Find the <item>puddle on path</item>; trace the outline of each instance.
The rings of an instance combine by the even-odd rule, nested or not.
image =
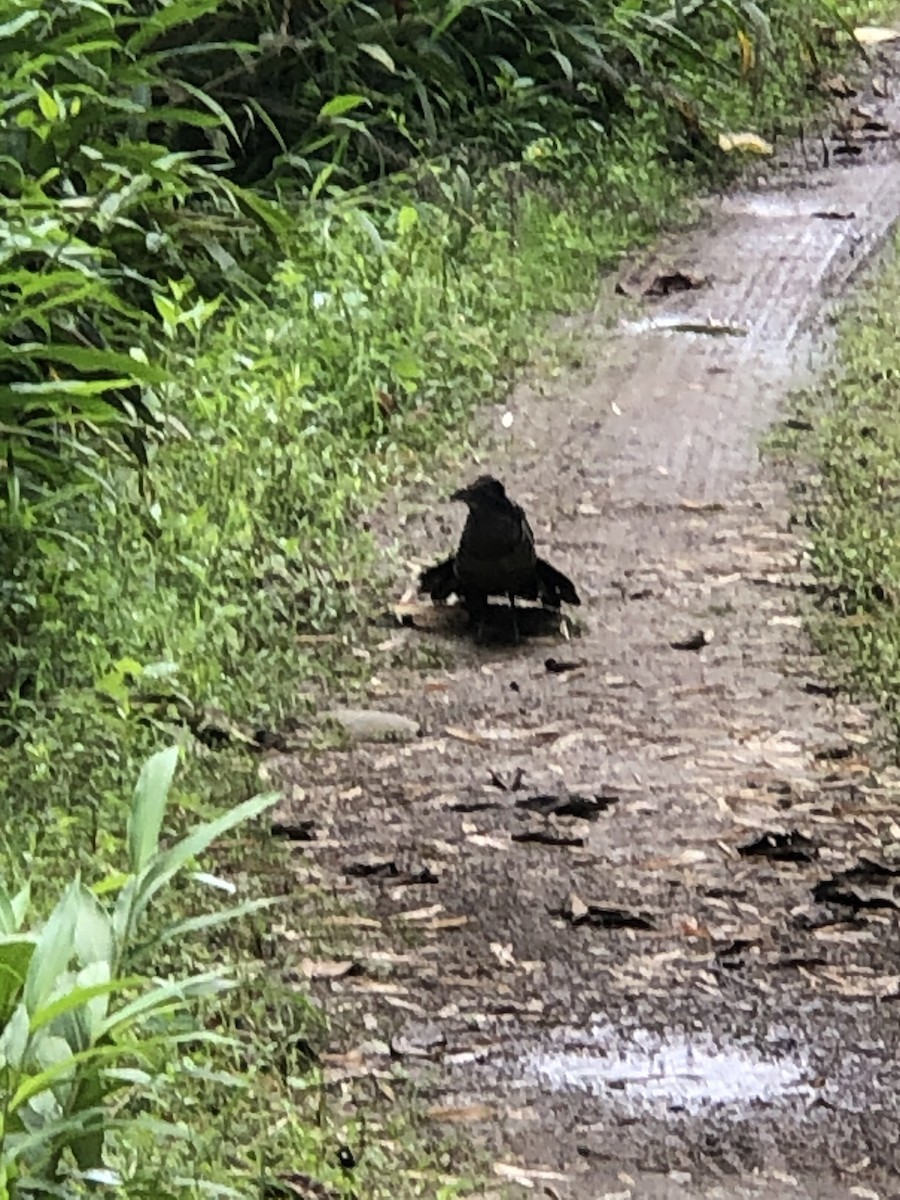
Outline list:
[[[585,1032],[559,1031],[551,1044],[525,1053],[514,1062],[520,1085],[537,1085],[558,1092],[588,1092],[617,1107],[643,1113],[681,1112],[693,1115],[710,1106],[732,1105],[743,1108],[755,1103],[772,1104],[786,1098],[814,1099],[822,1090],[811,1086],[812,1071],[802,1056],[767,1057],[754,1047],[737,1044],[718,1044],[707,1035],[688,1036],[672,1033],[664,1037],[639,1029],[625,1039],[612,1025],[597,1022]]]

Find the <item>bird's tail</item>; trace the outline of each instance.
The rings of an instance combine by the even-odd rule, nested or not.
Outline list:
[[[452,593],[457,590],[457,583],[454,564],[453,556],[423,570],[420,575],[418,589],[419,593],[430,595],[433,600],[438,601],[447,600]]]
[[[558,608],[562,600],[574,606],[579,606],[581,602],[574,586],[570,579],[543,559],[537,558],[536,569],[539,585],[540,600],[548,606]]]

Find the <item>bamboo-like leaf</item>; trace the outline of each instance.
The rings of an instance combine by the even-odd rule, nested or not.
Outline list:
[[[168,797],[178,760],[178,748],[173,746],[153,755],[143,766],[135,790],[127,825],[127,839],[129,863],[132,872],[136,875],[142,871],[158,850],[160,833]]]
[[[215,819],[199,826],[182,840],[147,864],[137,881],[133,903],[135,915],[139,915],[146,907],[153,895],[162,887],[189,861],[202,853],[224,833],[274,806],[280,800],[280,793],[269,793],[251,798]]]
[[[35,1013],[48,999],[56,987],[58,978],[67,968],[73,953],[73,940],[80,900],[81,884],[77,874],[54,908],[38,937],[24,983],[24,1004],[29,1015]]]
[[[143,949],[152,949],[175,941],[187,934],[218,927],[231,921],[263,910],[283,902],[283,898],[274,897],[249,900],[217,911],[182,920],[167,927]]]
[[[71,1011],[83,1006],[96,997],[105,996],[140,986],[144,981],[142,976],[136,976],[110,980],[88,986],[77,986],[49,1003],[32,1015],[30,1023],[31,1032],[36,1032],[53,1021]]]

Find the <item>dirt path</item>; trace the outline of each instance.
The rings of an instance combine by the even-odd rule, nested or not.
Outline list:
[[[487,649],[442,632],[401,631],[376,653],[371,705],[415,719],[422,733],[402,745],[362,743],[314,762],[285,757],[275,765],[291,796],[284,816],[314,820],[316,839],[301,848],[309,870],[372,913],[354,969],[317,985],[335,1025],[333,1077],[411,1071],[432,1108],[496,1157],[499,1177],[551,1197],[890,1196],[898,1167],[900,938],[891,876],[840,877],[900,840],[900,773],[874,770],[866,760],[867,714],[824,697],[797,616],[805,575],[784,489],[760,461],[755,444],[821,350],[825,307],[900,214],[900,155],[866,144],[859,158],[713,204],[705,229],[680,247],[676,265],[712,279],[709,287],[654,302],[594,341],[595,377],[574,391],[516,392],[505,447],[485,463],[528,510],[542,551],[576,579],[584,600],[582,637]],[[420,563],[446,551],[463,515],[447,506],[425,516],[409,495],[403,548]],[[429,638],[452,650],[453,669],[403,668]],[[746,335],[654,329],[661,317],[695,325],[711,318]],[[740,852],[766,834],[782,835],[781,859]],[[699,630],[712,630],[712,642],[695,651],[671,647]],[[577,670],[549,671],[550,658],[579,663]],[[895,128],[900,107],[886,102],[884,119]]]

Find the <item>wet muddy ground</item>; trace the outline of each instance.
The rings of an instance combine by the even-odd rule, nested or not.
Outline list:
[[[468,474],[491,469],[529,513],[540,551],[575,578],[583,599],[576,636],[533,636],[519,646],[472,644],[453,613],[413,613],[414,626],[385,629],[372,653],[371,708],[408,718],[398,741],[361,740],[317,759],[286,755],[269,764],[287,793],[281,820],[313,823],[298,847],[298,881],[319,881],[362,913],[334,919],[351,927],[356,947],[344,962],[315,962],[299,931],[289,931],[303,985],[311,982],[333,1021],[330,1079],[369,1079],[389,1098],[399,1070],[413,1078],[431,1119],[492,1154],[497,1183],[552,1197],[900,1197],[900,1003],[900,771],[873,761],[869,713],[829,694],[802,630],[810,582],[784,484],[760,458],[757,443],[796,385],[807,381],[827,349],[825,317],[900,214],[900,160],[892,138],[858,138],[861,153],[838,155],[709,203],[702,227],[646,268],[649,281],[677,269],[702,286],[628,303],[615,327],[592,336],[586,377],[518,389],[503,409],[485,414],[487,452]],[[451,549],[464,514],[414,488],[374,516],[389,545],[402,513],[400,596],[419,567]],[[869,99],[888,131],[900,126],[900,104]],[[449,666],[421,667],[422,645],[439,645]]]

